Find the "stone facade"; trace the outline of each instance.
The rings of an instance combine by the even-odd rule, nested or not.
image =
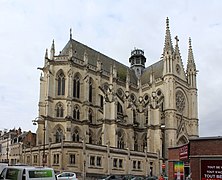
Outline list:
[[[174,146],[186,143],[190,137],[198,137],[198,124],[197,93],[196,76],[197,72],[192,50],[191,40],[189,40],[188,58],[186,71],[183,65],[179,49],[178,38],[176,37],[176,44],[173,48],[169,26],[169,21],[167,18],[165,41],[162,57],[155,63],[145,68],[146,58],[143,51],[139,49],[133,50],[129,59],[130,67],[125,66],[119,62],[73,39],[70,31],[70,39],[61,52],[57,56],[55,53],[55,44],[53,40],[49,56],[47,49],[46,51],[43,68],[39,68],[42,72],[40,79],[39,117],[37,120],[38,124],[37,135],[37,145],[45,144],[47,146],[58,143],[70,143],[69,149],[67,149],[67,157],[70,151],[76,151],[82,164],[84,159],[80,151],[76,150],[72,144],[81,144],[83,141],[89,148],[90,144],[98,148],[90,148],[92,154],[101,152],[103,157],[108,157],[106,150],[101,149],[108,147],[121,150],[126,153],[116,153],[125,160],[128,151],[131,156],[135,152],[142,153],[134,157],[149,157],[146,162],[141,159],[141,166],[143,163],[143,175],[147,174],[145,167],[151,166],[148,162],[152,161],[154,166],[156,175],[160,173],[160,168],[162,163],[167,160],[168,147]],[[116,173],[110,163],[110,169],[101,168],[101,174]],[[91,164],[88,155],[85,160],[87,168]],[[124,173],[128,173],[130,168],[129,165],[125,164]],[[52,150],[61,153],[61,146]],[[134,159],[130,157],[125,163],[130,160],[131,166]],[[80,167],[73,171],[81,172]],[[51,153],[48,158],[54,158]]]

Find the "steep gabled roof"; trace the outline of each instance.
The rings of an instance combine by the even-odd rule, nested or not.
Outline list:
[[[152,73],[154,77],[154,79],[162,78],[163,76],[163,60],[161,60],[151,65],[144,70],[142,75],[141,77],[141,81],[142,85],[145,84],[149,84],[150,82],[150,77]]]
[[[83,60],[84,58],[84,53],[87,53],[88,57],[88,64],[89,64],[96,67],[97,66],[97,62],[98,58],[101,62],[102,64],[102,70],[108,72],[110,72],[110,67],[114,65],[116,65],[115,66],[117,70],[117,76],[120,80],[125,81],[126,81],[127,69],[129,69],[129,67],[97,51],[77,41],[73,39],[70,39],[59,55],[60,56],[68,56],[69,54],[70,48],[72,48],[73,53],[74,51],[74,56],[78,59]],[[130,74],[130,82],[134,84],[137,84],[137,78],[133,70],[129,70]]]

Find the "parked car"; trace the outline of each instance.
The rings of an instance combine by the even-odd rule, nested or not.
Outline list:
[[[144,177],[136,176],[137,177],[134,177],[130,180],[144,180]]]
[[[78,180],[77,175],[76,177],[76,173],[72,172],[63,172],[57,175],[57,180]]]
[[[0,178],[0,179],[15,180],[24,180],[22,179],[29,180],[43,180],[41,179],[48,180],[56,180],[56,175],[55,177],[54,171],[52,168],[44,167],[23,166],[22,166],[6,166],[1,173]]]
[[[116,175],[110,175],[108,176],[102,177],[97,180],[122,180],[122,176]]]
[[[158,177],[154,176],[149,176],[144,179],[148,180],[158,180]]]

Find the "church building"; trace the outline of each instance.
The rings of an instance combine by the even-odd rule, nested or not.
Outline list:
[[[73,39],[71,31],[69,40],[63,49],[56,55],[54,40],[49,53],[46,49],[43,67],[39,68],[42,72],[40,80],[39,114],[35,121],[38,125],[37,134],[37,145],[27,152],[24,161],[33,165],[48,165],[59,171],[64,170],[76,172],[79,177],[92,177],[107,174],[159,175],[162,171],[162,164],[167,163],[168,148],[188,143],[190,138],[198,137],[198,113],[197,84],[196,80],[197,71],[192,50],[191,39],[189,39],[188,54],[186,66],[183,64],[178,44],[179,40],[176,35],[174,47],[172,42],[168,19],[167,17],[165,40],[162,53],[155,63],[146,67],[147,60],[142,49],[132,49],[129,59],[129,67]]]

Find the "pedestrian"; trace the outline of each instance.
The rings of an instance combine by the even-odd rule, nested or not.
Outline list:
[[[159,178],[159,180],[164,180],[164,178],[162,174]]]

